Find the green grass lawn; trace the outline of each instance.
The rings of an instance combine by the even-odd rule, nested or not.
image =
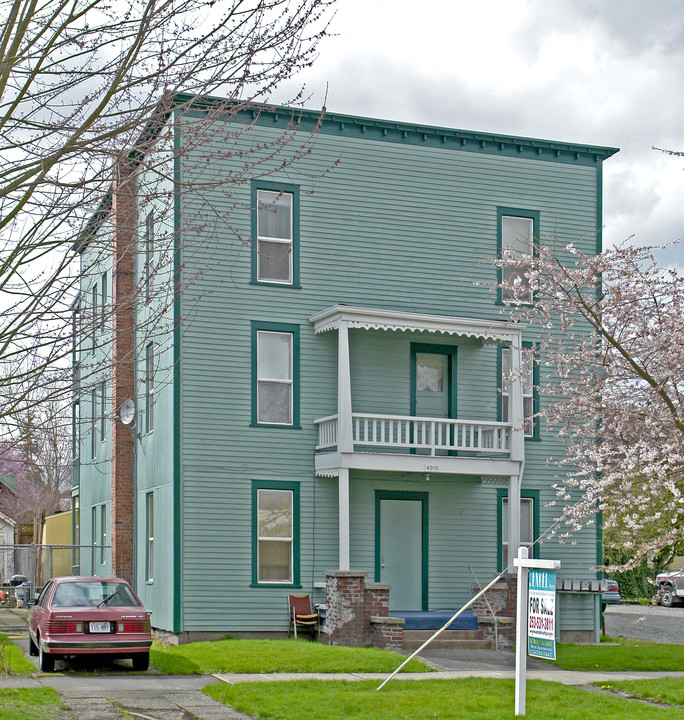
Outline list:
[[[644,698],[668,704],[684,706],[684,678],[657,678],[659,679],[621,681],[606,683],[593,683],[607,689],[622,691],[636,697]]]
[[[171,674],[313,672],[323,673],[350,672],[393,672],[406,657],[390,651],[368,648],[354,648],[338,646],[329,646],[307,640],[262,640],[226,639],[218,641],[193,643],[179,646],[169,646],[153,645],[151,652],[151,663],[164,672]],[[403,671],[410,672],[423,672],[431,670],[420,661],[412,660]]]
[[[58,693],[51,688],[22,688],[20,689],[0,689],[0,717],[4,720],[51,720],[59,715],[65,708]]]
[[[377,682],[297,681],[286,683],[247,683],[208,686],[204,691],[213,698],[248,714],[267,720],[396,720],[414,720],[467,718],[471,720],[514,720],[514,681],[470,678],[465,680],[393,681],[381,691],[376,691]],[[547,682],[528,681],[526,716],[532,720],[585,720],[593,716],[606,720],[666,720],[684,720],[684,710],[652,708],[626,699]]]
[[[599,670],[606,671],[684,671],[684,645],[664,644],[620,638],[605,637],[605,640],[612,644],[589,645],[557,644],[557,661],[548,661],[566,670],[587,671]]]
[[[25,675],[29,675],[36,672],[36,667],[27,659],[19,648],[15,646],[7,635],[0,634],[0,675],[6,674]]]

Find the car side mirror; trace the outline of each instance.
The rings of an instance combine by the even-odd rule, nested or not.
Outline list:
[[[26,605],[30,608],[36,605],[37,603],[37,599],[31,599],[27,601]]]

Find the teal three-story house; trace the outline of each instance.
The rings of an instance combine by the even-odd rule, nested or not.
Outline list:
[[[77,246],[82,261],[81,337],[77,352],[78,497],[80,541],[103,547],[80,572],[104,572],[105,548],[111,544],[113,572],[131,577],[157,628],[188,638],[204,633],[270,633],[287,631],[287,594],[298,590],[323,603],[326,570],[354,569],[391,585],[390,608],[398,611],[456,609],[471,597],[475,574],[482,584],[511,562],[511,549],[526,544],[533,555],[562,560],[561,576],[594,580],[601,541],[596,526],[583,529],[571,543],[535,542],[555,520],[553,472],[546,459],[561,452],[557,440],[537,416],[549,376],[531,328],[508,322],[494,259],[503,252],[533,252],[534,241],[571,240],[586,253],[600,251],[602,163],[615,149],[304,111],[261,107],[230,111],[210,99],[199,104],[182,97],[142,140]],[[560,596],[560,634],[569,638],[594,632],[597,605],[585,592]]]

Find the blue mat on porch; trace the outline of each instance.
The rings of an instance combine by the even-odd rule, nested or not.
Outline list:
[[[417,611],[390,611],[389,615],[393,617],[402,617],[405,619],[404,630],[436,630],[442,627],[456,612],[456,610],[440,610],[438,611],[425,612]],[[477,618],[472,613],[465,611],[450,625],[449,630],[478,630]]]

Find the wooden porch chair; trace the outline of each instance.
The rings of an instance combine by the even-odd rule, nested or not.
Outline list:
[[[288,639],[292,631],[296,640],[298,628],[305,629],[313,634],[316,633],[316,639],[320,640],[320,615],[316,612],[312,612],[310,597],[308,594],[290,594],[288,597],[288,612],[289,616]]]

